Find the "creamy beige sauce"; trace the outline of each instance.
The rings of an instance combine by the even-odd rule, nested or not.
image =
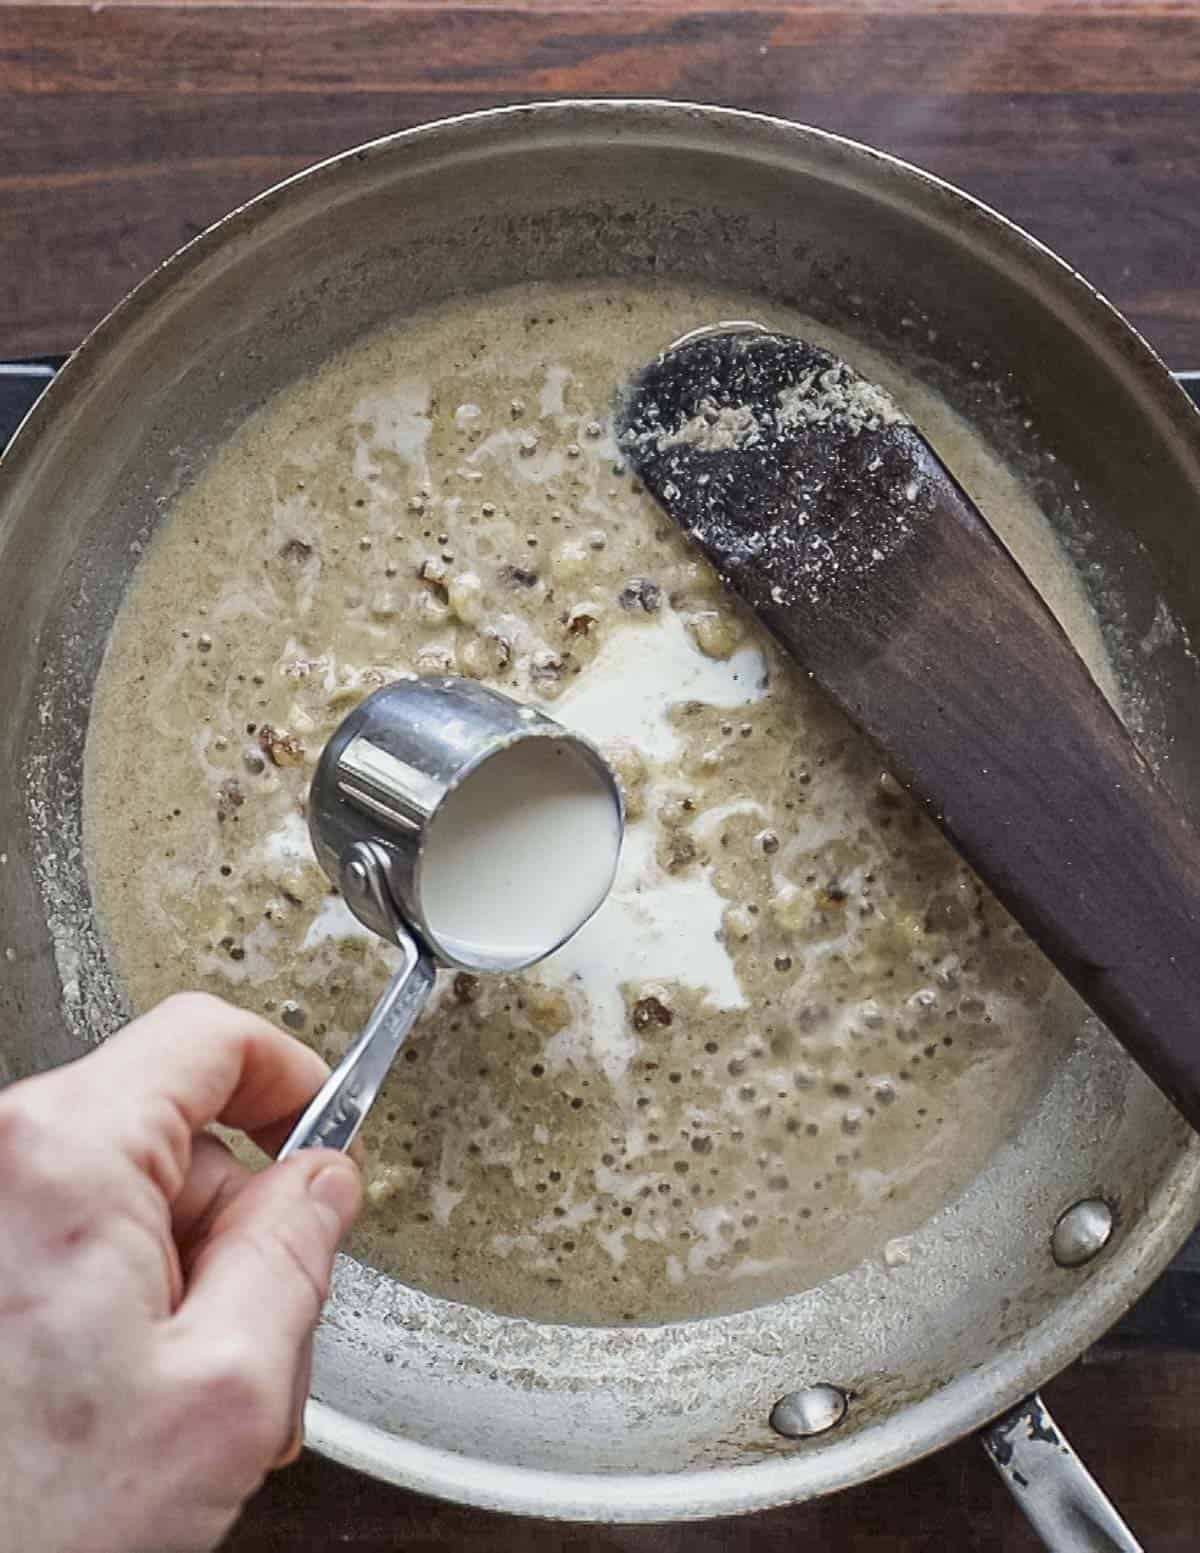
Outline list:
[[[369,1204],[352,1249],[408,1284],[498,1310],[572,1322],[653,1321],[742,1307],[817,1283],[909,1233],[985,1165],[1082,1017],[1073,996],[841,718],[744,615],[619,463],[608,408],[628,371],[683,331],[723,317],[751,317],[827,343],[895,395],[1002,533],[1104,679],[1096,627],[1042,517],[974,433],[890,364],[802,319],[736,296],[597,285],[529,288],[449,305],[359,345],[252,417],[181,499],[145,558],[117,624],[102,672],[88,752],[87,839],[96,898],[118,970],[135,1008],[187,985],[207,988],[281,1021],[334,1061],[361,1027],[391,965],[388,949],[361,931],[310,856],[304,800],[318,750],[346,711],[373,687],[407,670],[464,673],[540,706],[604,746],[624,781],[629,825],[613,895],[572,943],[533,971],[500,978],[446,973],[368,1123]]]

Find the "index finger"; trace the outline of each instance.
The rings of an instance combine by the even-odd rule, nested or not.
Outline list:
[[[201,992],[172,995],[74,1065],[93,1093],[102,1096],[109,1124],[143,1127],[146,1123],[171,1142],[182,1173],[186,1170],[191,1136],[215,1120],[253,1135],[271,1134],[306,1106],[328,1075],[328,1067],[313,1050],[256,1015]]]

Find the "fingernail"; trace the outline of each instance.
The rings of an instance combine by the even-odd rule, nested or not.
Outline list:
[[[348,1163],[328,1166],[316,1174],[309,1183],[309,1193],[316,1209],[326,1225],[331,1238],[340,1239],[357,1215],[361,1194],[360,1178],[356,1169]]]
[[[304,1443],[304,1434],[302,1422],[297,1424],[284,1450],[273,1464],[273,1471],[293,1464],[299,1457],[302,1451]]]

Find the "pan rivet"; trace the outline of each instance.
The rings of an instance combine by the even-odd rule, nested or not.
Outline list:
[[[786,1394],[777,1401],[770,1415],[770,1426],[778,1433],[788,1438],[804,1438],[823,1434],[838,1425],[846,1414],[848,1404],[845,1394],[836,1387],[826,1384],[820,1384]]]
[[[1068,1268],[1080,1267],[1090,1261],[1109,1241],[1114,1225],[1113,1211],[1101,1198],[1081,1200],[1066,1210],[1057,1221],[1051,1239],[1051,1250],[1057,1265]]]

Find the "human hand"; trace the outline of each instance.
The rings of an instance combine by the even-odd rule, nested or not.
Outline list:
[[[174,996],[77,1062],[0,1090],[0,1553],[191,1553],[215,1546],[270,1468],[295,1457],[309,1378],[312,1331],[327,1292],[335,1248],[360,1207],[360,1179],[353,1160],[324,1150],[305,1150],[254,1175],[204,1128],[214,1119],[241,1129],[272,1153],[327,1075],[324,1062],[305,1046],[258,1018],[202,994]]]

